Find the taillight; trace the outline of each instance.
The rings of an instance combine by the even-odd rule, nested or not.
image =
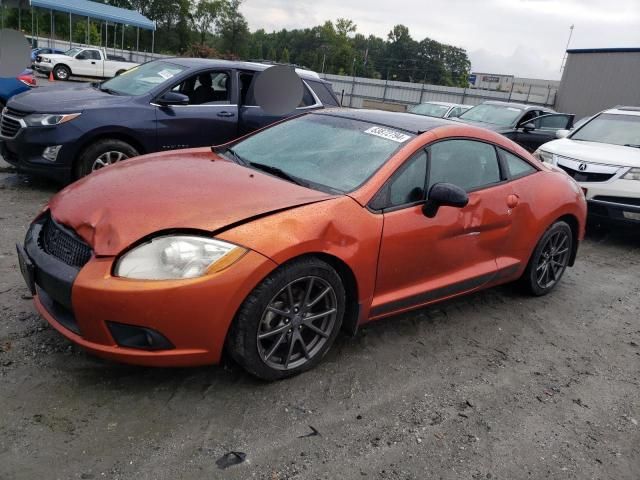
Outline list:
[[[32,87],[36,86],[36,80],[34,76],[32,75],[21,75],[17,77],[17,79],[26,85],[30,87]]]

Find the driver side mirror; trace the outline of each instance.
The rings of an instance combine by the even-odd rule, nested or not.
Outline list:
[[[75,58],[77,59],[75,60],[86,60],[87,58],[87,56],[83,53],[78,54]]]
[[[521,128],[525,131],[523,132],[528,132],[532,131],[536,129],[535,123],[533,122],[528,122],[521,125]]]
[[[437,213],[438,209],[442,206],[448,206],[458,208],[462,208],[466,206],[469,200],[467,192],[459,186],[449,183],[435,183],[429,191],[428,198],[422,209],[425,216],[432,219]]]
[[[162,106],[169,106],[188,105],[190,100],[188,96],[181,93],[168,91],[155,101]]]
[[[563,129],[559,129],[561,130],[557,130],[555,134],[558,139],[566,138],[569,135],[570,131],[571,130]]]

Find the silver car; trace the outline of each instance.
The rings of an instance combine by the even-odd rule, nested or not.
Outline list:
[[[410,113],[427,116],[442,118],[458,117],[463,113],[473,107],[473,105],[458,104],[447,102],[431,101],[409,107],[407,111]]]

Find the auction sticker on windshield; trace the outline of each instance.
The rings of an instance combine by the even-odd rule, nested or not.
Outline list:
[[[158,75],[162,77],[163,79],[167,80],[173,77],[174,76],[173,72],[167,70],[163,70],[158,72]]]
[[[364,133],[365,133],[387,139],[398,143],[402,143],[411,138],[409,135],[403,134],[394,130],[382,127],[376,127],[378,126],[367,129]]]

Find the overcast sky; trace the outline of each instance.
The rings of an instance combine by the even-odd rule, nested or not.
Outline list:
[[[470,56],[473,71],[510,74],[520,76],[549,79],[560,79],[559,71],[571,24],[575,26],[570,48],[610,47],[640,47],[640,0],[365,0],[245,0],[241,8],[252,30],[263,28],[267,31],[308,27],[341,17],[352,19],[357,25],[357,31],[366,35],[373,34],[385,38],[392,26],[400,23],[408,26],[414,39],[419,40],[426,37],[465,48]]]

